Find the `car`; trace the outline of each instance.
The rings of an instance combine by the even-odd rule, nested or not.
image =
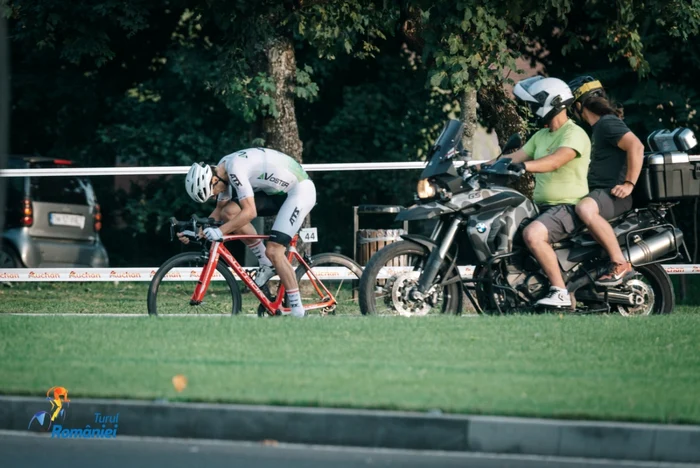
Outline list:
[[[5,224],[2,236],[2,250],[0,254],[0,268],[104,267],[109,266],[109,259],[99,235],[102,225],[102,215],[92,185],[86,178],[70,176],[45,176],[41,177],[12,177],[7,179],[7,192],[5,212]],[[38,156],[9,156],[8,169],[68,167],[73,165],[72,161]]]

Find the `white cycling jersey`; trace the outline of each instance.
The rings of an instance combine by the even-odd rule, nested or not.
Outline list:
[[[254,148],[239,151],[223,157],[218,164],[224,163],[229,179],[229,188],[218,196],[217,201],[225,201],[234,198],[234,189],[238,200],[253,197],[255,192],[263,192],[268,195],[287,195],[280,207],[271,231],[270,240],[287,246],[302,224],[304,219],[315,205],[316,195],[315,186],[299,163],[292,158],[280,152],[270,149]]]
[[[299,183],[310,178],[299,163],[289,156],[275,150],[260,148],[252,148],[239,151],[223,157],[218,164],[225,163],[225,168],[229,177],[229,188],[218,196],[219,201],[231,199],[235,189],[238,201],[254,196],[254,192],[261,191],[269,195],[279,195],[288,193]]]

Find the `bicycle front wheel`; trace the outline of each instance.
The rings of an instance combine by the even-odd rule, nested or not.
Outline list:
[[[202,272],[208,261],[201,253],[193,252],[186,252],[175,256],[165,262],[158,270],[152,280],[148,292],[147,306],[149,315],[159,315],[194,314],[209,315],[238,314],[241,309],[241,294],[235,278],[224,262],[219,261],[215,272],[202,301],[198,304],[194,305],[190,302]]]
[[[311,269],[316,278],[321,281],[336,300],[336,305],[328,308],[318,309],[322,315],[332,314],[351,315],[360,315],[359,302],[359,283],[362,273],[362,268],[355,261],[341,254],[324,253],[311,256]],[[319,292],[312,281],[308,280],[307,269],[303,264],[296,268],[296,275],[302,295],[302,302],[306,304],[316,302],[319,298]]]

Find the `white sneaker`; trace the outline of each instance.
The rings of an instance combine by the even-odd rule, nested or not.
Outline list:
[[[571,300],[568,291],[565,289],[556,288],[552,287],[548,295],[536,302],[536,306],[544,307],[563,308],[571,307]]]
[[[292,308],[291,315],[296,318],[302,318],[306,316],[304,308],[299,311],[295,311],[297,310],[293,309]]]
[[[269,280],[271,278],[276,274],[276,272],[273,266],[264,265],[258,268],[254,281],[258,287],[264,286]]]

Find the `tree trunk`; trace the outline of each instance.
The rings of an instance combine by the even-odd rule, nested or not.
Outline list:
[[[460,119],[465,124],[465,128],[462,140],[464,148],[470,151],[473,149],[474,138],[477,128],[477,94],[476,90],[471,88],[462,92],[459,99],[460,109]]]
[[[277,117],[269,116],[263,120],[263,130],[265,135],[266,147],[280,151],[292,157],[301,163],[303,148],[299,135],[294,104],[293,88],[295,83],[296,73],[296,64],[295,51],[291,40],[284,37],[275,37],[267,43],[266,52],[268,67],[268,73],[275,83],[275,90],[273,96],[277,113]],[[265,232],[269,232],[274,222],[275,217],[266,217],[265,222]],[[308,246],[299,245],[298,250],[302,253],[310,253]],[[310,224],[310,216],[306,216],[302,226],[307,228]]]
[[[298,161],[302,162],[302,143],[299,137],[298,127],[295,112],[293,91],[296,73],[295,51],[291,40],[283,37],[278,37],[271,40],[267,45],[268,72],[275,84],[275,91],[273,96],[278,114],[276,117],[266,117],[263,122],[263,128],[265,133],[266,147],[278,150],[292,157]]]

